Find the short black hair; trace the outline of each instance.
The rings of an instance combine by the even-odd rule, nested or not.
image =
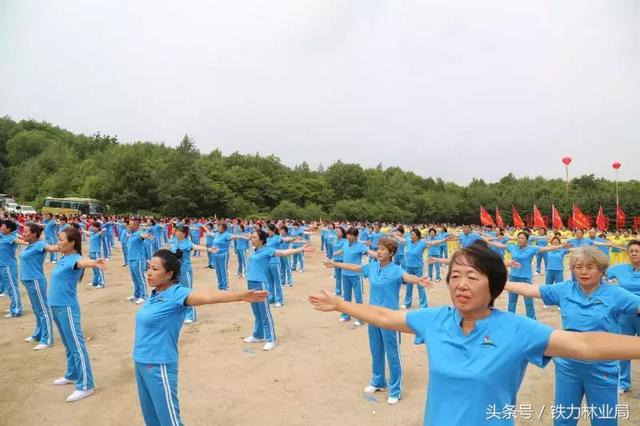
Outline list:
[[[15,232],[17,228],[17,226],[16,222],[6,219],[8,220],[3,220],[0,224],[1,225],[5,225],[11,232]]]
[[[491,299],[488,306],[493,308],[495,299],[502,293],[507,281],[507,270],[502,257],[488,247],[485,241],[476,241],[470,246],[455,252],[450,261],[450,265],[456,264],[470,266],[487,277],[489,282],[489,288]],[[449,267],[446,279],[449,284],[451,273],[453,267]]]
[[[359,232],[357,228],[353,227],[351,227],[346,231],[346,235],[351,235],[355,238],[358,238]]]
[[[178,253],[174,254],[169,250],[165,249],[161,249],[154,253],[153,257],[158,257],[162,262],[164,269],[168,272],[172,272],[172,282],[178,282],[180,274],[181,265],[182,251],[178,249]]]

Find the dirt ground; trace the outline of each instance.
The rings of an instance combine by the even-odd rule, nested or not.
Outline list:
[[[306,271],[294,273],[294,287],[285,289],[285,307],[273,308],[278,344],[273,352],[262,352],[260,344],[244,344],[241,339],[252,332],[253,318],[249,305],[239,303],[198,308],[198,322],[183,328],[179,346],[180,354],[179,397],[183,422],[192,425],[357,425],[368,424],[416,426],[422,422],[428,377],[425,347],[413,345],[411,336],[403,336],[401,353],[404,370],[404,395],[398,406],[387,406],[385,394],[366,395],[361,391],[369,382],[371,365],[366,327],[355,327],[350,323],[338,323],[338,313],[318,313],[307,303],[307,296],[321,288],[333,289],[331,271],[322,267],[323,254],[317,251],[306,255]],[[86,285],[92,280],[90,270],[79,287],[83,326],[96,382],[96,394],[80,402],[68,403],[64,399],[74,389],[70,386],[58,387],[51,383],[65,372],[64,348],[56,331],[54,347],[38,352],[22,340],[32,332],[34,320],[24,288],[25,315],[20,318],[0,319],[0,425],[142,425],[131,355],[134,329],[134,316],[138,306],[123,300],[133,292],[128,269],[121,266],[121,251],[117,248],[106,272],[106,289],[98,290]],[[519,394],[518,405],[531,404],[533,420],[518,419],[517,424],[552,424],[550,411],[554,393],[554,368],[552,363],[544,370],[530,365]],[[215,286],[215,272],[204,268],[206,257],[194,258],[195,289]],[[620,424],[640,424],[640,401],[626,393],[619,403],[628,405],[630,419]],[[430,304],[436,306],[450,303],[446,286],[442,283],[428,293]],[[558,328],[561,318],[556,310],[546,310],[536,301],[539,320]],[[231,289],[245,289],[246,281],[230,273]],[[636,390],[640,390],[640,366],[634,362],[633,375]],[[507,308],[504,294],[497,302],[497,308]],[[8,298],[1,298],[0,313],[8,307]],[[235,256],[232,256],[230,272],[236,271]],[[525,311],[521,301],[517,310]],[[47,276],[52,265],[46,264]],[[536,419],[544,408],[541,420]]]

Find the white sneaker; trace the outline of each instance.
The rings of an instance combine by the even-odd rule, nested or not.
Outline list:
[[[186,324],[190,324],[194,322],[193,320],[189,319],[185,319],[184,322]]]
[[[61,377],[61,378],[54,380],[53,384],[56,385],[60,386],[63,385],[74,384],[75,382],[75,381],[64,378],[66,377]]]
[[[103,289],[104,287],[104,285],[98,285],[94,288],[99,289]]]
[[[270,351],[275,348],[276,345],[275,342],[266,342],[264,346],[263,345],[263,350],[266,351]]]
[[[88,284],[87,282],[87,286],[89,286],[89,287],[94,285],[92,284],[94,283],[89,282]]]
[[[359,320],[355,320],[353,324],[355,326],[360,326],[364,324]]]
[[[348,321],[348,319],[344,317],[340,317],[339,320],[340,322],[344,322]]]
[[[390,405],[394,405],[398,404],[399,400],[399,398],[391,397],[389,397],[387,401],[388,404]]]
[[[128,297],[125,300],[132,302],[137,299],[133,295]]]
[[[6,297],[6,294],[4,293],[0,293],[0,297]]]
[[[387,390],[386,388],[382,388],[371,386],[373,385],[368,385],[368,386],[364,388],[364,392],[370,394],[372,394],[378,392],[383,392]]]
[[[28,337],[23,340],[26,342],[33,342],[35,339],[31,336]]]
[[[242,340],[246,343],[256,343],[261,342],[265,339],[262,339],[256,338],[252,336],[249,336],[247,337]]]
[[[275,304],[275,307],[282,307],[283,305],[283,304],[278,302],[278,303]]]
[[[57,262],[58,261],[54,260],[50,262],[53,264],[56,264]]]
[[[629,392],[629,389],[622,388],[618,388],[618,393],[619,395],[623,395],[624,393]]]
[[[73,402],[78,401],[92,395],[94,392],[93,388],[88,390],[83,391],[77,390],[75,391],[67,397],[67,402]]]
[[[140,305],[138,304],[142,304],[146,301],[142,298],[138,298],[135,300],[135,304]]]
[[[40,350],[45,349],[52,346],[44,343],[40,343],[34,347],[34,350]]]
[[[549,306],[547,305],[542,304],[544,305],[542,306],[544,310],[545,309],[549,309]]]
[[[12,318],[15,316],[10,313],[6,313],[8,314],[4,315],[4,318]]]
[[[405,310],[408,309],[408,306],[404,305],[401,305],[401,309]]]

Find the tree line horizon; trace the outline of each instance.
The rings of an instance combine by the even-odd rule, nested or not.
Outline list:
[[[227,155],[216,149],[207,154],[200,153],[191,137],[185,135],[176,148],[155,142],[118,143],[117,137],[96,133],[90,136],[76,134],[43,121],[27,120],[15,121],[6,116],[0,119],[0,193],[12,193],[20,201],[29,201],[39,208],[46,197],[78,196],[98,199],[108,204],[114,214],[149,214],[161,216],[276,218],[355,220],[413,223],[479,223],[480,205],[493,212],[499,207],[507,225],[511,224],[510,211],[514,205],[523,216],[532,213],[534,203],[544,215],[550,216],[552,203],[566,219],[574,203],[594,218],[601,204],[611,223],[615,224],[615,182],[588,174],[571,179],[567,196],[564,178],[516,177],[511,172],[493,184],[476,177],[467,185],[461,185],[438,178],[424,177],[397,167],[364,168],[360,165],[338,161],[313,171],[306,162],[293,167],[285,166],[276,155],[242,154],[237,152]],[[627,220],[640,215],[640,180],[619,181],[620,204],[626,212]]]

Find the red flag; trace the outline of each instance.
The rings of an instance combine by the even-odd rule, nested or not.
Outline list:
[[[513,223],[516,228],[522,228],[526,227],[516,208],[514,205],[512,209],[513,219]]]
[[[577,229],[587,229],[591,227],[591,221],[589,217],[585,214],[575,205],[573,205],[573,227]]]
[[[626,216],[623,210],[620,206],[619,203],[616,207],[616,225],[617,229],[624,228],[626,224]]]
[[[556,206],[552,205],[552,225],[553,229],[563,229],[564,227],[561,216],[560,215],[558,211],[555,207]]]
[[[602,206],[600,206],[596,221],[597,228],[601,231],[605,231],[607,228],[607,223]]]
[[[496,205],[496,222],[497,226],[503,228],[505,227],[504,222],[502,218],[501,214],[498,207]]]
[[[486,210],[483,206],[480,206],[480,221],[483,226],[495,226],[494,222],[491,216]]]
[[[533,212],[533,225],[536,227],[542,228],[546,228],[546,225],[539,209],[534,205]]]

